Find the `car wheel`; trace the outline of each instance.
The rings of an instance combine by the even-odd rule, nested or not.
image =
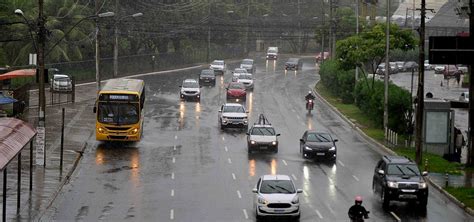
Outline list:
[[[376,193],[377,192],[376,187],[375,181],[373,179],[372,185],[372,189],[373,193]]]
[[[390,203],[390,198],[389,200],[388,195],[385,190],[386,189],[382,189],[381,196],[381,197],[383,204],[383,208],[387,209],[388,208]]]
[[[257,210],[257,208],[255,212],[256,216],[256,221],[262,221],[263,217],[260,215],[258,215]]]
[[[224,130],[225,126],[226,125],[221,124],[220,127],[221,130]]]
[[[274,153],[278,153],[278,147],[276,147],[273,151]]]
[[[251,148],[249,146],[248,148],[248,154],[251,154],[252,152]]]
[[[294,216],[293,221],[300,221],[301,214],[296,215],[298,216]]]

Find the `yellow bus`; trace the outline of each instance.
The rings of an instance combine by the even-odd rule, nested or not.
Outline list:
[[[143,127],[143,116],[142,111],[144,106],[145,96],[145,85],[143,80],[133,79],[112,79],[107,81],[107,82],[99,92],[93,111],[96,113],[96,140],[103,141],[139,141],[141,138]]]

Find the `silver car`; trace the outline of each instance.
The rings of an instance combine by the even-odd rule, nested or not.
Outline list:
[[[296,189],[292,179],[287,175],[265,175],[260,177],[255,188],[251,191],[255,193],[254,204],[257,220],[258,220],[265,216],[292,216],[299,220],[300,214],[300,210],[299,193],[303,193],[301,189]]]

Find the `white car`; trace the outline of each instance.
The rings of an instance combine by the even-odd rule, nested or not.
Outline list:
[[[243,59],[240,65],[240,68],[243,68],[247,70],[247,72],[252,73],[256,72],[255,71],[254,60],[252,59]]]
[[[268,60],[276,60],[278,57],[278,47],[268,47],[266,58]]]
[[[443,65],[438,64],[437,66],[436,64],[434,68],[435,74],[443,74],[443,73],[445,69],[445,65]]]
[[[254,124],[249,130],[247,134],[248,153],[252,153],[252,151],[257,150],[271,150],[275,153],[279,152],[278,151],[278,139],[277,137],[281,135],[276,133],[274,127],[270,124]]]
[[[232,76],[232,81],[235,81],[233,82],[237,81],[238,77],[242,74],[248,74],[247,70],[243,68],[235,68],[233,72],[232,70],[233,78]]]
[[[243,105],[236,103],[227,103],[223,104],[218,112],[218,122],[220,126],[221,130],[227,127],[239,127],[244,129],[247,130],[248,126],[248,113]]]
[[[425,70],[429,70],[433,69],[433,67],[430,63],[429,65],[429,60],[425,60],[424,63],[424,68]]]
[[[180,87],[181,87],[180,94],[180,98],[184,100],[189,99],[194,99],[200,101],[200,86],[197,80],[193,79],[185,79]]]
[[[225,74],[226,70],[226,65],[224,61],[225,60],[214,60],[210,65],[210,69],[214,70],[215,74]]]
[[[469,102],[469,91],[465,91],[467,92],[462,92],[459,98],[459,101],[464,102]]]
[[[299,219],[301,214],[300,209],[299,193],[303,193],[301,189],[296,189],[292,179],[287,175],[265,175],[260,177],[255,188],[251,191],[255,193],[254,204],[257,220],[265,216],[291,216]]]
[[[62,74],[55,74],[51,80],[51,90],[54,91],[72,91],[72,82],[70,77],[66,75]]]
[[[244,83],[243,84],[246,89],[253,89],[254,87],[254,79],[252,74],[248,73],[246,74],[241,74],[237,77],[236,82]]]

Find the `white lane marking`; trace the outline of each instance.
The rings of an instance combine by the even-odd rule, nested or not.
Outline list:
[[[292,112],[296,112],[296,110],[295,109],[291,109]]]
[[[171,191],[171,195],[173,198],[174,194],[174,189],[172,189]]]
[[[293,174],[292,173],[293,180],[297,181],[295,180],[297,180],[297,177]]]
[[[321,214],[318,210],[315,210],[316,213],[320,219],[324,219],[323,218]]]
[[[343,167],[346,166],[339,160],[338,159],[339,164]]]
[[[237,190],[237,194],[240,200],[242,198],[241,194],[239,190]]]
[[[284,160],[281,161],[283,162],[285,166],[288,166],[287,162]]]
[[[174,220],[174,209],[171,209],[170,212],[170,220]]]
[[[225,147],[224,147],[226,152],[228,152],[228,149],[226,145]]]
[[[175,138],[176,141],[178,138],[178,136],[176,134],[174,138]]]
[[[222,140],[225,141],[225,137],[223,135]]]
[[[297,119],[299,120],[302,119],[298,116],[300,115],[296,115]]]
[[[175,157],[173,157],[172,160],[173,163],[177,162],[176,161]]]
[[[326,205],[331,213],[334,215],[336,215],[334,211],[329,204],[326,204]]]
[[[248,220],[249,216],[248,218],[248,214],[246,210],[247,209],[243,209],[243,212],[246,220]]]
[[[171,174],[171,179],[173,179],[174,181],[175,176],[173,171]]]
[[[232,162],[230,158],[228,158],[229,165],[230,164],[232,164]]]
[[[176,151],[176,145],[174,145],[173,150]]]
[[[390,211],[390,214],[399,222],[402,220],[392,211]]]
[[[232,176],[233,180],[236,180],[236,177],[234,173],[232,173]]]
[[[354,175],[351,176],[357,181],[359,181],[359,178],[358,178]]]
[[[177,125],[176,130],[179,130],[179,126],[178,127]]]

